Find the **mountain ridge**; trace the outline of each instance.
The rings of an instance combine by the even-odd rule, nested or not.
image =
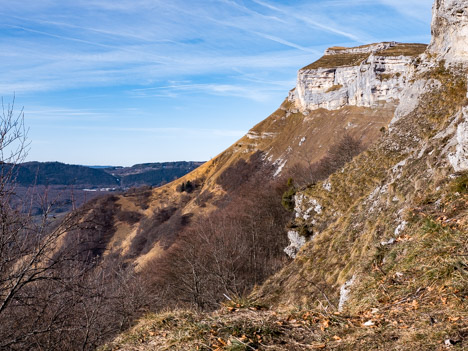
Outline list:
[[[266,177],[266,183],[273,182],[300,168],[304,178],[309,177],[311,167],[327,155],[328,150],[340,141],[345,134],[357,140],[366,148],[376,141],[389,124],[394,115],[399,95],[393,92],[390,99],[383,92],[373,97],[372,88],[361,92],[370,94],[368,101],[375,100],[377,104],[362,106],[346,97],[345,106],[329,109],[318,106],[303,108],[293,90],[277,110],[266,119],[255,126],[243,137],[223,152],[192,172],[177,180],[160,188],[154,189],[151,194],[145,192],[148,205],[145,209],[134,205],[132,198],[139,202],[140,195],[136,194],[127,196],[118,200],[120,211],[136,213],[147,221],[155,221],[160,211],[174,208],[178,210],[169,212],[177,217],[191,217],[190,221],[194,222],[219,208],[219,204],[226,202],[232,194],[226,187],[226,181],[240,184],[256,177]],[[317,88],[314,84],[307,86],[307,96],[313,100],[325,98],[342,103],[349,90],[358,93],[356,82],[368,79],[376,87],[382,87],[381,91],[390,90],[387,86],[389,79],[380,79],[383,72],[395,71],[399,68],[405,72],[411,67],[411,62],[416,60],[415,53],[420,51],[424,44],[418,45],[416,50],[407,50],[407,45],[398,43],[378,43],[366,47],[366,58],[356,66],[318,69],[327,73],[324,85]],[[128,223],[118,220],[118,215],[114,213],[115,223],[106,237],[113,238],[112,232],[119,233],[119,240],[110,239],[108,248],[109,252],[119,251],[125,261],[136,263],[138,270],[161,254],[161,243],[154,241],[153,248],[135,259],[126,257],[134,240],[145,231],[143,221]],[[389,57],[403,60],[404,64],[376,63],[374,52],[393,50],[402,55]],[[355,78],[338,90],[328,92],[329,86],[334,86],[334,80],[344,76],[336,73],[340,69],[350,69]],[[186,181],[197,185],[191,193],[176,191]],[[303,70],[298,71],[298,87],[303,83]],[[182,232],[190,228],[190,224],[178,227]],[[395,81],[397,86],[403,80],[402,73]],[[312,81],[316,79],[315,75],[318,70],[312,70]],[[330,82],[330,71],[335,78]],[[160,226],[156,220],[153,226]]]
[[[14,187],[15,196],[12,200],[12,204],[17,205],[21,203],[30,205],[22,206],[22,212],[29,212],[39,219],[44,213],[44,198],[51,202],[48,210],[52,216],[63,216],[94,198],[110,194],[117,194],[135,187],[149,187],[160,186],[184,175],[203,164],[203,162],[192,162],[182,161],[178,162],[148,163],[135,165],[131,167],[93,167],[77,165],[71,165],[58,162],[40,162],[32,161],[16,165],[4,164],[0,169],[6,174],[11,171],[13,180],[11,186]]]
[[[46,185],[84,185],[98,187],[110,186],[129,187],[141,185],[158,186],[165,182],[169,182],[183,175],[204,163],[205,162],[182,161],[136,164],[130,167],[114,166],[89,166],[69,164],[58,162],[46,162],[30,161],[16,165],[18,174],[15,179],[16,183],[23,186]],[[145,180],[139,180],[125,179],[136,175],[143,176]],[[145,177],[143,175],[148,172],[152,172],[152,174]]]
[[[315,68],[305,75],[298,74],[298,83],[305,90],[295,89],[277,112],[251,130],[228,154],[257,149],[262,142],[267,145],[262,158],[272,166],[271,176],[286,173],[293,158],[300,154],[294,144],[303,142],[303,134],[290,134],[290,130],[303,129],[304,120],[314,120],[323,113],[326,122],[334,113],[340,119],[354,109],[364,117],[368,107],[347,105],[368,104],[376,114],[382,111],[379,95],[391,115],[368,149],[325,179],[296,187],[291,184],[288,196],[294,205],[294,220],[289,225],[290,252],[295,257],[246,298],[229,298],[217,312],[175,311],[148,316],[129,332],[122,334],[104,349],[144,350],[154,348],[238,350],[260,349],[287,350],[319,349],[354,350],[396,349],[401,350],[421,350],[466,349],[468,336],[468,262],[466,258],[468,225],[468,95],[467,91],[468,63],[468,18],[466,0],[436,0],[433,8],[432,41],[425,51],[405,62],[400,77],[390,77],[394,82],[380,91],[394,91],[389,94],[377,93],[387,79],[376,79],[378,63],[359,56],[352,67],[374,67],[366,71],[372,79],[362,79],[358,70],[344,66]],[[271,129],[277,122],[301,119],[299,124],[283,124],[279,133]],[[352,73],[350,81],[335,77],[340,67],[345,67],[343,75]],[[317,135],[327,132],[327,124],[323,120],[315,130]],[[329,51],[354,50],[353,55],[362,55],[360,47],[353,49],[333,48]],[[309,149],[322,156],[319,143]],[[298,174],[294,168],[290,168],[292,177]],[[368,98],[360,100],[361,91]],[[341,132],[348,124],[340,124]]]

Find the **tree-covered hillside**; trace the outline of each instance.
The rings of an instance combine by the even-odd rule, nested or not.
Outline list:
[[[131,167],[92,167],[77,165],[71,165],[58,162],[28,162],[18,165],[15,173],[16,184],[22,186],[36,186],[40,185],[51,186],[57,185],[96,188],[108,187],[113,188],[128,188],[138,186],[158,186],[172,181],[186,174],[201,165],[203,162],[180,162],[150,163],[135,165]],[[8,164],[3,164],[3,171],[8,172],[12,166]]]

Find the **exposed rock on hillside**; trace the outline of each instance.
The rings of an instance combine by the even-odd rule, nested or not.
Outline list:
[[[464,108],[461,113],[460,116],[461,121],[458,125],[456,133],[451,141],[456,145],[455,151],[449,154],[449,160],[451,164],[455,171],[459,172],[464,171],[468,171],[468,109]]]
[[[428,51],[450,62],[461,62],[466,63],[468,59],[468,9],[466,1],[462,0],[436,0],[433,10],[432,31],[432,40]]]
[[[427,46],[420,44],[380,43],[353,48],[332,48],[327,50],[321,59],[299,71],[296,88],[290,93],[289,98],[300,110],[311,110],[321,108],[332,110],[339,109],[347,105],[373,107],[380,103],[399,100],[401,92],[406,85],[414,67],[411,63],[423,52]]]
[[[340,286],[362,269],[363,262],[373,255],[373,246],[382,242],[393,243],[409,230],[400,224],[412,217],[410,209],[420,206],[420,198],[431,192],[450,193],[450,179],[446,176],[455,171],[460,172],[467,170],[466,127],[466,72],[447,71],[442,67],[417,71],[415,77],[420,79],[421,89],[416,108],[393,123],[390,132],[375,146],[327,180],[326,184],[319,183],[298,192],[295,196],[296,227],[304,229],[311,241],[295,262],[303,267],[289,268],[297,271],[290,280],[281,282],[287,290],[282,290],[281,301],[292,304],[292,291],[299,292],[300,298],[306,298],[299,287],[291,289],[296,283],[302,286],[299,276],[307,271],[317,273],[317,279],[329,283],[330,294],[338,293]],[[314,266],[313,270],[305,264],[303,258]],[[293,239],[291,245],[297,247],[299,240]],[[301,234],[297,232],[287,235],[292,238]],[[452,179],[458,179],[461,175],[453,175]],[[432,79],[440,83],[434,86]],[[346,260],[336,260],[343,256]],[[291,299],[283,300],[289,295]]]

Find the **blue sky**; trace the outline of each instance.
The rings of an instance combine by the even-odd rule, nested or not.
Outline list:
[[[277,108],[295,83],[297,70],[319,58],[326,48],[332,46],[354,46],[378,41],[429,42],[432,0],[166,0],[24,0],[20,2],[0,0],[0,95],[9,102],[15,93],[17,109],[24,107],[31,145],[28,159],[92,165],[129,165],[145,162],[185,160],[207,160],[217,155]]]

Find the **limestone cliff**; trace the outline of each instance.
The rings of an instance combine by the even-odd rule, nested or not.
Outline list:
[[[433,39],[427,52],[406,66],[406,82],[398,86],[399,104],[389,129],[377,144],[323,182],[313,184],[295,193],[295,221],[288,233],[291,245],[284,251],[296,259],[260,289],[258,296],[277,305],[304,304],[335,301],[340,310],[359,311],[366,309],[383,310],[408,294],[418,296],[419,292],[429,288],[425,302],[427,311],[437,298],[429,286],[449,286],[457,293],[452,297],[459,302],[466,299],[466,290],[460,291],[454,286],[468,286],[466,274],[467,259],[458,260],[455,256],[466,250],[468,207],[468,125],[467,72],[466,1],[441,1],[434,4]],[[453,263],[452,259],[463,265],[462,274],[443,273]],[[450,314],[458,307],[453,306],[442,313]],[[309,102],[317,97],[310,93]],[[466,312],[466,306],[459,311]]]
[[[403,78],[399,75],[400,80],[394,79],[395,84],[386,92],[393,92],[387,95],[370,93],[381,91],[382,81],[377,79],[376,69],[371,70],[371,74],[362,69],[348,80],[345,85],[340,85],[338,92],[332,91],[320,92],[337,82],[336,75],[343,75],[339,68],[330,70],[330,81],[322,77],[315,80],[310,78],[324,73],[324,68],[310,70],[306,68],[298,72],[298,88],[289,96],[300,106],[318,106],[313,103],[322,100],[329,109],[340,108],[341,104],[349,104],[395,100],[399,102],[390,125],[391,136],[408,131],[398,130],[397,126],[403,123],[401,119],[407,119],[417,108],[421,108],[421,101],[430,93],[444,88],[441,79],[447,72],[445,66],[452,66],[452,75],[467,76],[464,68],[468,63],[468,56],[464,56],[468,46],[468,37],[465,37],[468,27],[465,5],[465,1],[437,0],[433,8],[432,32],[433,36],[430,45],[425,53],[420,52],[416,60],[413,56],[424,46],[412,44],[383,43],[348,49],[336,48],[327,50],[324,57],[331,56],[328,60],[342,52],[351,55],[369,55],[368,59],[360,58],[360,66],[370,65],[374,55],[384,55],[386,51],[405,52],[407,56],[400,55],[399,59],[407,58],[404,65],[394,66],[404,73]],[[453,119],[452,125],[443,133],[451,139],[443,148],[445,159],[454,171],[461,172],[468,170],[468,125],[467,112],[463,108]],[[323,216],[320,204],[316,198],[309,198],[306,191],[295,195],[295,216],[301,227],[306,222],[311,233],[318,232],[311,227],[320,228],[319,217],[330,219],[329,215]],[[287,233],[291,244],[284,250],[293,258],[301,247],[305,245],[306,240],[300,236],[297,230],[291,230]],[[349,91],[360,85],[367,89],[367,94],[361,94],[359,102],[349,98]],[[355,66],[340,69],[349,73],[357,70]],[[316,85],[306,84],[308,78]],[[331,187],[331,183],[327,182],[324,186]],[[371,80],[362,79],[367,75]],[[420,135],[411,137],[419,139]],[[405,165],[394,165],[398,168]],[[351,60],[356,60],[356,56]]]
[[[296,107],[303,111],[324,108],[330,110],[339,109],[347,105],[367,107],[374,107],[380,103],[395,102],[399,100],[402,91],[406,85],[412,74],[413,64],[417,56],[424,52],[426,46],[421,44],[403,44],[390,42],[369,45],[353,48],[334,48],[328,49],[320,60],[300,70],[298,75],[296,88],[289,94],[289,100],[295,103]]]
[[[433,9],[432,32],[432,40],[429,48],[429,52],[436,55],[440,58],[442,58],[449,62],[467,63],[468,59],[468,9],[466,1],[462,0],[436,0]]]

